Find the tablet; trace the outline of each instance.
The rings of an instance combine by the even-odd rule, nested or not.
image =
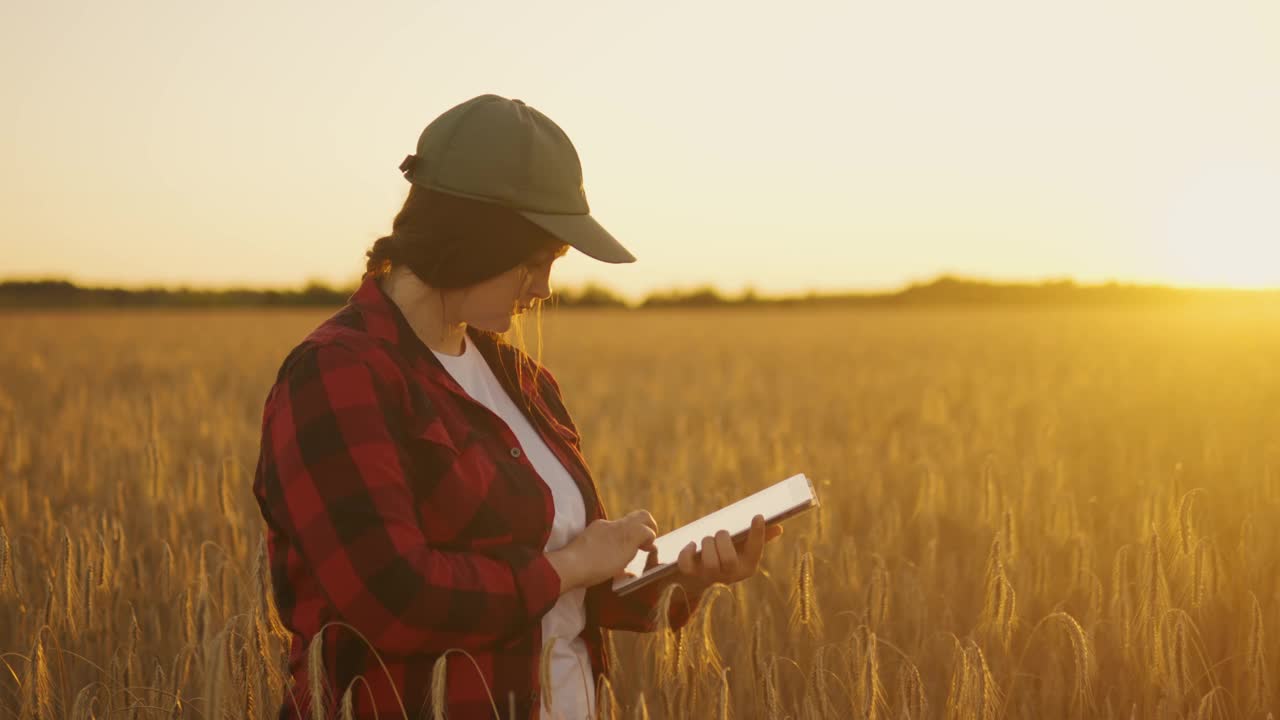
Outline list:
[[[727,530],[735,541],[748,537],[753,516],[762,514],[767,524],[774,524],[820,505],[810,479],[802,473],[790,477],[656,538],[654,542],[657,553],[657,564],[645,570],[649,552],[639,551],[624,570],[635,576],[615,579],[611,588],[617,595],[625,595],[678,572],[677,562],[680,551],[691,542],[700,543],[705,536],[713,536],[720,530]]]

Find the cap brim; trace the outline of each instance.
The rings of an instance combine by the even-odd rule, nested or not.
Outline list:
[[[520,211],[521,214],[567,244],[591,257],[604,262],[617,264],[633,262],[637,259],[604,228],[588,214],[555,214]]]

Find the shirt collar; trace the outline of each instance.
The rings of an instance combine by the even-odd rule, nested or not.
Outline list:
[[[425,353],[427,349],[416,335],[399,309],[381,287],[377,277],[372,274],[367,274],[349,301],[361,316],[365,332],[375,339],[386,342],[400,350],[408,357],[412,358]]]
[[[413,331],[397,305],[386,295],[375,277],[367,276],[349,300],[349,304],[359,313],[367,334],[396,348],[410,365],[425,369],[428,378],[468,402],[475,402],[448,372],[440,361]],[[467,326],[467,335],[493,371],[496,378],[513,399],[521,396],[531,399],[540,409],[540,415],[554,425],[558,425],[568,418],[558,417],[548,406],[534,378],[535,361],[519,349],[499,340],[498,335]],[[578,449],[562,441],[555,443],[548,442],[566,469],[579,485],[588,509],[588,521],[603,516],[598,490]],[[546,427],[544,437],[554,437],[560,432],[554,427]],[[541,424],[534,413],[529,418],[536,425]],[[564,409],[558,401],[555,406]]]
[[[374,338],[388,343],[398,350],[412,363],[421,359],[443,383],[460,392],[464,392],[436,357],[415,333],[400,309],[385,292],[374,275],[368,273],[349,300],[361,316],[366,333]],[[516,348],[506,343],[498,342],[496,334],[487,332],[468,326],[466,330],[468,337],[488,363],[495,375],[509,390],[513,389],[516,375],[521,378],[521,390],[526,393],[532,391],[532,361]],[[524,364],[524,372],[518,374],[514,370]]]

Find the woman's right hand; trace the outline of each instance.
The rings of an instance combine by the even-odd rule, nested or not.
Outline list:
[[[622,574],[626,566],[639,550],[654,550],[653,542],[657,535],[657,526],[651,514],[644,510],[636,510],[616,520],[598,519],[589,524],[581,533],[561,549],[548,553],[547,557],[562,579],[561,594],[580,587],[589,587]]]

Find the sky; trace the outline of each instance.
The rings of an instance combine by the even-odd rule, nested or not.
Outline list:
[[[552,284],[602,283],[634,297],[648,291],[705,284],[770,293],[895,288],[948,273],[994,279],[1153,282],[1199,286],[1280,287],[1280,4],[1273,0],[821,2],[416,2],[45,0],[0,8],[0,138],[0,277],[58,276],[92,284],[292,286],[311,281],[354,283],[371,241],[386,233],[409,186],[396,168],[433,117],[477,94],[523,99],[562,126],[579,152],[591,213],[638,257],[634,264],[609,265],[572,252],[556,265]]]

